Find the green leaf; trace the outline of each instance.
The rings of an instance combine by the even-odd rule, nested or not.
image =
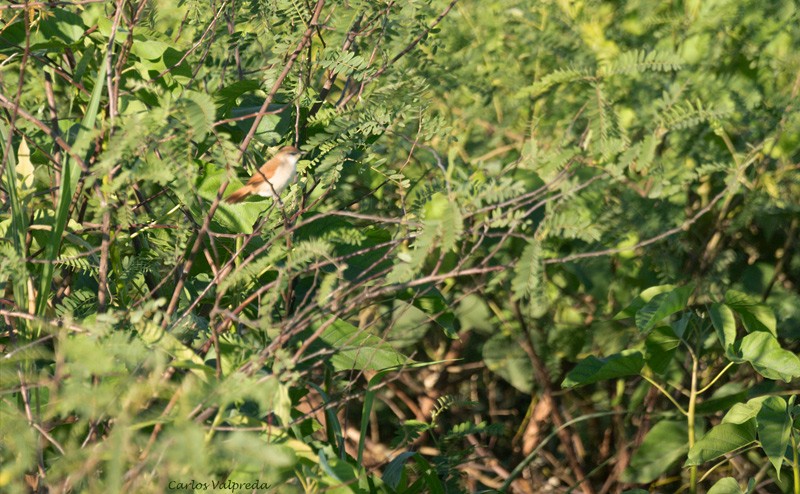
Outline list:
[[[719,303],[715,303],[710,306],[709,311],[710,318],[714,327],[719,340],[726,355],[732,356],[732,347],[736,338],[736,323],[732,310],[727,306]]]
[[[406,451],[393,458],[385,468],[382,476],[382,480],[393,489],[396,489],[401,479],[404,470],[404,466],[407,460],[412,457],[420,453],[413,451]]]
[[[70,206],[82,171],[73,157],[67,155],[64,161],[58,195],[58,204],[52,227],[49,241],[45,248],[45,258],[47,262],[43,265],[42,273],[39,279],[39,290],[37,296],[36,313],[43,316],[46,312],[54,273],[54,261],[58,256],[60,248],[62,237],[70,216]],[[100,101],[105,88],[107,65],[106,60],[109,55],[107,51],[103,55],[99,68],[94,81],[94,87],[77,135],[70,143],[73,144],[87,140],[89,135],[95,131],[95,123],[99,114]],[[74,151],[79,146],[72,146]]]
[[[251,234],[253,227],[260,216],[269,210],[273,202],[271,198],[265,198],[261,200],[247,201],[241,203],[231,204],[221,201],[216,211],[213,220],[218,224],[212,230],[217,231],[221,228],[230,232]],[[197,183],[197,191],[199,196],[207,201],[205,208],[215,200],[218,191],[223,181],[227,179],[227,174],[225,170],[207,162],[203,167],[203,173]],[[202,223],[203,217],[206,212],[197,207],[192,197],[184,196],[180,191],[176,190],[184,203],[190,205],[190,208],[198,223]],[[234,190],[242,185],[233,180],[227,190]]]
[[[460,243],[463,232],[463,218],[457,202],[453,201],[449,201],[445,209],[441,221],[442,250],[449,251],[455,249]]]
[[[15,168],[18,177],[20,181],[20,185],[21,189],[29,189],[32,187],[34,179],[34,167],[30,158],[31,154],[25,138],[23,137],[20,142],[17,155],[17,164]]]
[[[190,138],[197,142],[201,142],[210,131],[215,120],[216,116],[216,108],[213,99],[208,94],[192,91],[188,91],[178,102],[177,107],[178,111],[182,113],[188,126],[191,131]]]
[[[519,300],[523,298],[532,296],[535,292],[542,290],[544,267],[542,262],[541,247],[539,242],[532,241],[528,243],[524,249],[516,266],[512,284],[513,300]]]
[[[380,371],[370,378],[367,385],[362,411],[359,440],[356,459],[360,465],[363,459],[363,453],[368,435],[368,428],[372,411],[372,407],[376,396],[376,389],[386,375],[395,369],[388,368]],[[388,481],[384,477],[384,481]]]
[[[28,229],[27,218],[27,211],[20,195],[21,186],[16,183],[15,173],[3,173],[3,184],[8,194],[8,205],[11,215],[11,237],[13,245],[13,255],[4,255],[5,262],[0,262],[0,271],[4,271],[2,266],[7,265],[15,275],[11,276],[14,299],[20,307],[28,298],[28,280],[24,260],[27,256],[26,251],[26,237]],[[10,129],[6,125],[5,121],[0,121],[0,150],[8,157],[7,166],[17,168],[14,150],[6,149]]]
[[[621,54],[611,63],[606,63],[602,68],[603,73],[608,74],[618,74],[639,73],[647,71],[672,71],[679,70],[684,62],[678,54],[655,51],[635,50]]]
[[[135,36],[134,41],[131,47],[131,53],[144,60],[156,60],[161,59],[167,49],[170,48],[170,45],[162,41],[151,39],[144,37]]]
[[[433,494],[446,494],[445,486],[443,485],[436,468],[421,455],[419,454],[412,456],[417,466],[416,471],[420,472],[421,477],[414,484],[420,486],[418,491],[414,491],[412,486],[411,492],[427,492]]]
[[[756,440],[756,427],[755,420],[751,420],[740,424],[725,423],[715,426],[690,449],[685,466],[699,465],[703,463],[717,458],[725,454],[733,452],[745,446],[750,444]]]
[[[571,371],[567,375],[565,379],[562,383],[562,387],[566,388],[589,384],[605,380],[635,375],[639,374],[644,365],[644,357],[640,352],[628,350],[605,358],[598,358],[594,356],[590,356],[582,361]]]
[[[638,311],[642,308],[656,296],[656,295],[670,291],[674,289],[674,285],[661,285],[648,288],[640,293],[628,306],[617,314],[612,320],[619,320],[634,317]]]
[[[175,359],[172,365],[190,369],[200,380],[207,382],[208,378],[213,372],[193,350],[185,345],[173,335],[165,331],[157,324],[147,320],[139,330],[139,335],[142,341],[149,346],[161,349]]]
[[[439,228],[439,220],[432,220],[430,221],[425,221],[422,231],[416,238],[412,248],[408,251],[400,251],[395,258],[395,266],[386,279],[388,283],[402,283],[410,281],[423,266],[427,257],[437,246],[437,240]]]
[[[372,370],[376,371],[392,367],[413,363],[411,359],[398,352],[382,339],[366,330],[362,330],[341,319],[336,319],[309,347],[309,354],[320,352],[325,356],[330,355],[330,361],[335,371],[356,370]],[[304,334],[300,337],[309,335]]]
[[[647,483],[651,482],[667,471],[671,466],[682,458],[688,450],[688,427],[685,420],[660,420],[647,433],[641,444],[632,456],[629,467],[624,471],[620,480],[631,483]]]
[[[746,294],[733,290],[729,290],[725,295],[725,304],[738,313],[747,332],[762,331],[768,332],[777,338],[776,325],[776,319],[773,311],[767,306],[756,301]]]
[[[533,389],[533,369],[530,358],[519,343],[511,336],[501,333],[496,333],[483,345],[483,359],[487,368],[507,381],[516,389],[526,394],[530,394]]]
[[[225,435],[225,440],[220,442],[221,453],[230,458],[237,458],[234,469],[227,474],[226,481],[245,483],[262,488],[238,489],[208,489],[208,491],[251,492],[271,492],[269,479],[273,479],[273,486],[280,477],[280,472],[293,469],[298,461],[298,456],[294,449],[284,444],[267,443],[263,438],[243,431],[234,431]]]
[[[218,405],[224,408],[247,399],[257,403],[261,412],[266,413],[273,413],[280,418],[282,424],[289,424],[291,420],[291,401],[288,386],[280,381],[277,376],[248,376],[241,372],[234,371],[217,384],[217,389],[210,399],[215,401]]]
[[[67,10],[58,8],[48,9],[53,16],[51,17],[45,17],[39,28],[46,39],[52,40],[57,39],[69,45],[78,42],[84,35],[88,27],[83,22],[81,16]]]
[[[689,284],[675,289],[667,293],[662,293],[655,296],[643,307],[636,312],[635,322],[638,328],[644,332],[650,331],[657,324],[667,317],[686,308],[690,296],[694,289],[693,285]]]
[[[659,326],[652,331],[646,338],[645,345],[647,351],[646,358],[647,364],[656,374],[663,374],[672,360],[677,348],[680,344],[680,340],[675,334],[671,327],[667,326]]]
[[[725,478],[721,479],[717,482],[708,490],[708,494],[744,494],[739,484],[735,479],[730,477]]]
[[[327,474],[328,478],[323,478],[323,482],[331,486],[341,487],[341,489],[334,490],[334,492],[361,492],[354,487],[357,485],[358,473],[355,466],[348,463],[337,458],[331,453],[330,459],[324,449],[320,449],[318,453],[318,461],[321,468]]]
[[[764,396],[751,399],[745,403],[735,403],[722,419],[722,423],[726,423],[741,424],[756,418],[761,409],[762,404],[767,397]]]
[[[455,317],[446,300],[438,290],[433,286],[423,286],[425,287],[410,288],[395,294],[398,299],[409,302],[414,306],[430,317],[430,319],[442,328],[448,338],[457,338],[457,334],[455,330]]]
[[[576,81],[580,81],[588,79],[592,76],[588,71],[571,68],[559,69],[551,73],[546,75],[536,82],[526,90],[533,97],[540,95],[554,86]]]
[[[228,84],[218,90],[214,95],[214,100],[216,107],[217,105],[223,115],[228,115],[228,112],[237,104],[237,100],[245,93],[257,91],[260,87],[259,82],[251,79],[246,79]]]
[[[781,379],[788,382],[795,378],[800,377],[800,357],[793,353],[782,348],[779,342],[772,334],[762,331],[758,331],[745,336],[739,343],[736,354],[740,355],[741,360],[749,362],[758,373],[770,379]]]
[[[758,436],[762,448],[775,469],[779,480],[783,461],[790,439],[792,424],[786,402],[783,398],[776,396],[770,396],[764,400],[757,416]]]

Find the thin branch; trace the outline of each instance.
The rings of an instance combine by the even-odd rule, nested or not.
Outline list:
[[[439,15],[431,25],[420,33],[416,38],[397,54],[388,62],[383,65],[380,69],[366,80],[364,84],[366,84],[381,76],[384,72],[401,58],[407,54],[437,26],[451,10],[454,7],[458,0],[452,0],[449,4]]]
[[[316,29],[318,21],[326,0],[318,0],[314,12],[306,30],[301,40],[287,61],[284,68],[273,85],[272,89],[265,99],[248,133],[240,145],[240,156],[243,156],[247,148],[263,118],[263,114],[276,96],[278,91],[291,70],[296,60],[307,44],[310,40]]]

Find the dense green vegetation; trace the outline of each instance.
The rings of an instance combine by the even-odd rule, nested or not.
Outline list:
[[[0,349],[0,492],[270,492],[767,493],[800,493],[800,292],[800,49],[800,8],[795,0],[627,0],[239,0],[78,0],[0,4]],[[303,149],[296,182],[276,201],[264,198],[229,205],[222,200],[284,144]]]

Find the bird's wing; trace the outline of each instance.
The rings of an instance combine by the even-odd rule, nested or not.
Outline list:
[[[271,159],[257,170],[253,175],[247,182],[248,185],[255,185],[259,184],[264,183],[265,179],[270,180],[275,174],[278,167],[278,160]]]

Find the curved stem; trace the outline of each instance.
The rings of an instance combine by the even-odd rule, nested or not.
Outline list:
[[[687,415],[688,413],[664,388],[656,382],[648,377],[644,375],[641,376],[657,389],[671,401],[675,406],[683,415]]]
[[[734,365],[734,362],[729,362],[718,374],[712,381],[696,393],[699,394],[697,395],[702,394],[710,388],[718,379],[722,377],[727,370],[732,366]]]

